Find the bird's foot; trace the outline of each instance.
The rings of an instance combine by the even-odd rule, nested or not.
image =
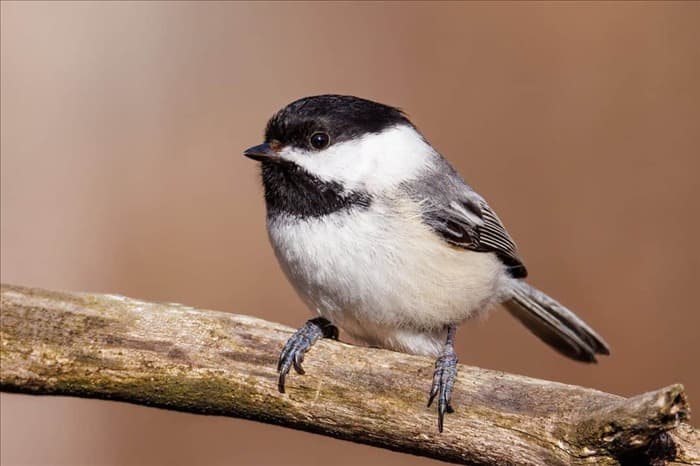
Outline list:
[[[444,413],[452,413],[453,409],[450,403],[452,391],[457,372],[457,365],[458,361],[457,356],[452,345],[446,345],[444,352],[436,361],[434,375],[428,403],[430,407],[435,398],[438,397],[438,429],[441,434],[443,430]]]
[[[302,367],[305,353],[321,338],[327,338],[338,339],[338,328],[325,318],[319,317],[308,321],[288,340],[280,355],[277,368],[279,373],[278,386],[280,393],[285,393],[285,379],[292,366],[300,375],[305,373]]]

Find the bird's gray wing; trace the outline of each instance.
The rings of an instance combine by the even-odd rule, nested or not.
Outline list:
[[[516,247],[499,218],[482,197],[468,186],[446,160],[440,158],[431,169],[422,176],[402,185],[405,192],[420,205],[423,221],[450,244],[476,251],[493,252],[507,266],[511,276],[518,279],[526,277],[527,271],[517,253]],[[504,302],[507,309],[539,338],[568,357],[585,362],[595,362],[597,354],[609,354],[608,344],[580,318],[555,300],[529,285],[524,280],[513,280],[510,298]]]
[[[434,168],[428,171],[423,176],[406,183],[402,187],[409,195],[421,205],[423,221],[432,228],[445,240],[451,244],[475,251],[495,253],[506,266],[513,278],[523,278],[527,276],[527,271],[517,252],[516,246],[498,217],[481,196],[468,186],[450,164],[440,156]]]

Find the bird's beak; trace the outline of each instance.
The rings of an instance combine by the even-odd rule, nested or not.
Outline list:
[[[271,160],[277,159],[280,157],[275,150],[268,143],[264,143],[259,145],[251,147],[244,151],[243,154],[245,156],[258,161]]]

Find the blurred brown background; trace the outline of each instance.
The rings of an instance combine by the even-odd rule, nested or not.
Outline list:
[[[301,96],[328,92],[353,94],[404,107],[429,139],[495,207],[520,246],[534,282],[584,316],[612,344],[613,356],[592,367],[570,362],[547,348],[504,312],[496,312],[489,321],[468,324],[457,334],[461,362],[629,395],[683,381],[693,404],[700,408],[700,312],[697,302],[700,254],[700,3],[554,4],[148,3],[2,3],[1,266],[2,282],[58,289],[100,291],[250,314],[298,327],[309,315],[281,273],[267,243],[257,165],[241,156],[242,149],[260,142],[265,121],[276,109]],[[427,464],[431,461],[247,421],[182,414],[108,402],[2,394],[2,464],[102,464],[106,465],[275,464]]]

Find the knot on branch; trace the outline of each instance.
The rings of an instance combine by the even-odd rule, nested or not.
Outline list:
[[[671,438],[663,435],[667,431],[677,427],[681,422],[688,420],[690,411],[682,384],[677,384],[662,389],[612,403],[591,413],[578,422],[574,430],[574,443],[596,450],[605,450],[617,457],[624,458],[645,456],[659,459],[668,459],[670,450],[674,450]]]

